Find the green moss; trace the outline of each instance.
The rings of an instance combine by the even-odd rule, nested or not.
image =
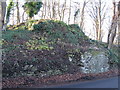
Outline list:
[[[90,53],[94,56],[96,56],[100,54],[102,52],[100,51],[91,50]]]

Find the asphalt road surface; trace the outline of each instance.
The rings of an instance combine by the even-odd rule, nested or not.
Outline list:
[[[58,88],[58,90],[60,89],[60,88],[63,89],[67,90],[66,89],[70,90],[74,90],[75,89],[76,90],[76,89],[79,90],[120,90],[120,88],[118,89],[120,76],[119,78],[117,77],[112,77],[110,78],[102,79],[98,80],[86,81],[82,82],[78,82],[69,84],[58,85],[48,86],[50,87],[47,86],[43,88],[39,87],[35,88],[27,88],[21,89],[23,88],[11,89],[6,88],[8,89],[1,89],[4,90],[46,90],[47,88],[47,90],[51,88],[51,89],[56,90],[57,90],[56,88]],[[75,88],[73,89],[71,88]]]
[[[55,86],[47,87],[48,88],[118,88],[119,84],[120,83],[118,83],[120,78],[120,76],[118,80],[118,77],[111,77],[113,78],[109,78],[97,80],[90,81],[80,82],[68,84]]]

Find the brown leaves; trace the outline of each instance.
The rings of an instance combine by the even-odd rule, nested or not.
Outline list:
[[[119,74],[118,71],[119,70],[112,70],[107,72],[96,74],[83,74],[79,72],[78,72],[74,74],[69,74],[59,75],[48,77],[42,77],[44,78],[36,77],[23,77],[11,78],[7,79],[9,78],[3,78],[3,88],[9,88],[24,87],[37,87],[37,86],[41,87],[45,85],[49,85],[58,84],[67,83],[73,81],[71,82],[80,81],[84,81],[96,79],[106,78],[115,76]]]

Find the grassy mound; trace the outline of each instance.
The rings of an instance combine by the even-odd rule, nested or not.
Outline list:
[[[79,67],[83,65],[81,63],[80,61],[82,53],[84,53],[86,49],[84,47],[89,45],[91,43],[90,39],[86,36],[79,26],[75,24],[69,25],[68,25],[61,21],[47,20],[35,20],[33,21],[28,21],[28,22],[13,26],[8,27],[8,30],[3,32],[2,36],[3,38],[1,41],[1,43],[3,51],[2,64],[3,62],[3,77],[9,77],[28,76],[39,76],[39,77],[55,75],[66,73],[73,73],[79,71]],[[72,61],[69,59],[74,58]]]
[[[32,75],[45,76],[54,75],[58,74],[67,73],[73,73],[77,71],[78,71],[78,65],[77,65],[79,61],[81,53],[82,53],[80,49],[75,47],[78,45],[80,45],[84,43],[87,43],[88,38],[82,31],[78,25],[68,25],[61,21],[47,20],[38,20],[36,21],[30,21],[23,24],[16,25],[14,26],[10,26],[7,31],[3,32],[3,38],[2,42],[3,50],[3,77],[7,77],[24,76]],[[75,61],[70,63],[69,56],[71,56],[75,57]]]

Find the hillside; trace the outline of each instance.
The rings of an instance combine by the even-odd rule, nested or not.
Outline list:
[[[111,51],[106,48],[108,44],[89,39],[89,37],[85,35],[81,28],[77,25],[76,24],[68,25],[65,23],[61,21],[49,20],[36,20],[32,21],[29,21],[24,23],[18,24],[20,25],[9,26],[7,31],[3,31],[2,36],[3,37],[1,42],[3,51],[2,57],[3,69],[3,77],[4,79],[8,78],[29,77],[37,77],[49,77],[57,75],[70,74],[79,73],[77,72],[82,72],[81,67],[85,67],[85,62],[81,61],[86,58],[85,54],[95,57],[90,60],[92,61],[88,61],[88,63],[95,60],[97,58],[102,54],[102,58],[103,60],[107,58],[108,62],[110,65],[109,68],[106,63],[103,71],[98,70],[98,72],[97,73],[107,71],[111,68],[110,66],[114,66],[114,64],[118,61],[117,54],[118,53],[110,53]],[[101,65],[105,62],[101,60]],[[115,57],[114,58],[112,57],[111,59],[111,55]],[[113,50],[117,50],[116,48]],[[107,66],[108,67],[107,70],[106,69]],[[88,69],[89,67],[86,66]],[[95,67],[90,68],[92,69]]]

